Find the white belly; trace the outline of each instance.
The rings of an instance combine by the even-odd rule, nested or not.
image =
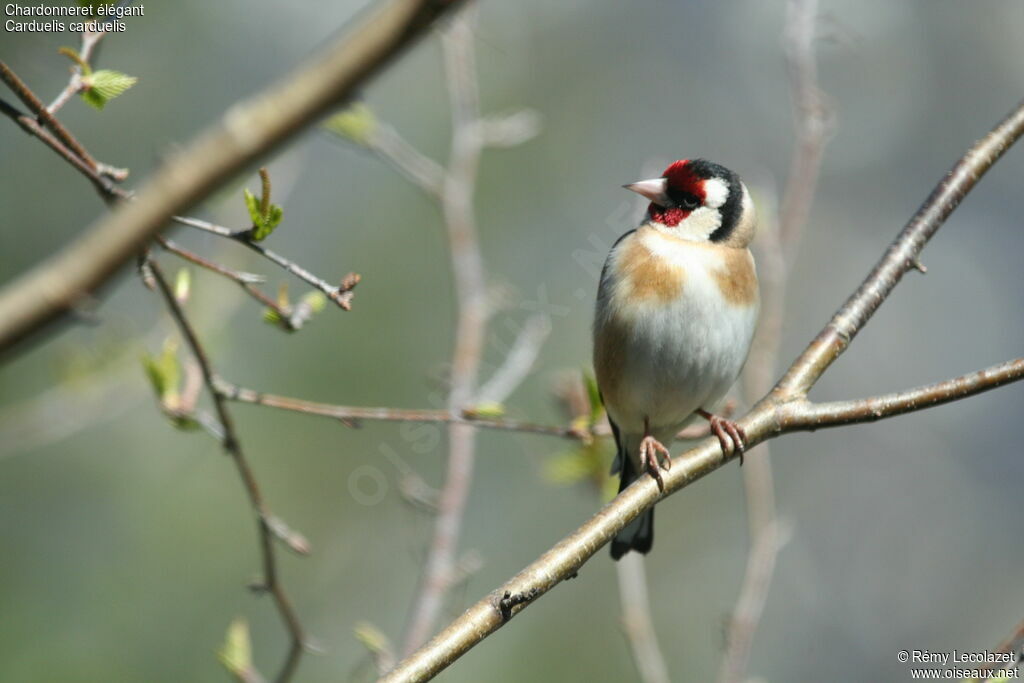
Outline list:
[[[684,250],[670,257],[686,270],[678,296],[665,299],[654,297],[639,300],[622,279],[607,277],[601,284],[595,321],[595,351],[601,334],[613,337],[621,348],[606,352],[603,359],[595,352],[595,365],[609,415],[625,435],[643,434],[645,419],[655,435],[672,434],[687,423],[698,409],[713,410],[737,378],[745,361],[756,325],[757,304],[735,306],[724,299],[711,271],[718,263],[713,254],[704,249]]]

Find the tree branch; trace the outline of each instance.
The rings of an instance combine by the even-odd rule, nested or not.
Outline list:
[[[264,500],[256,478],[244,454],[226,401],[216,390],[216,377],[208,356],[171,289],[158,264],[153,260],[149,260],[149,265],[159,291],[163,297],[169,310],[199,365],[204,382],[212,396],[216,413],[222,429],[222,445],[235,464],[258,522],[263,566],[263,582],[260,588],[271,594],[291,639],[289,652],[275,681],[288,681],[294,673],[304,648],[303,628],[279,578],[273,538],[282,536],[283,523],[271,514]]]
[[[867,398],[819,403],[800,399],[786,404],[780,408],[780,418],[786,431],[807,430],[871,422],[950,402],[984,392],[1024,378],[1024,358],[1017,358],[974,372],[939,382],[910,389]]]
[[[405,409],[386,407],[357,407],[324,403],[260,392],[233,385],[218,378],[218,390],[226,399],[307,414],[357,422],[361,420],[404,422],[444,423],[463,424],[475,427],[530,433],[576,439],[580,439],[584,436],[570,426],[547,425],[515,420],[479,417],[469,410],[457,410]]]
[[[663,473],[665,492],[649,477],[640,478],[581,526],[513,578],[467,610],[424,646],[403,661],[382,680],[389,682],[429,680],[507,622],[512,617],[563,580],[576,574],[586,561],[639,514],[665,496],[670,495],[726,464],[734,455],[724,455],[716,439],[708,439],[673,460],[671,469]],[[892,290],[957,204],[1024,130],[1024,102],[1020,103],[995,129],[973,146],[943,179],[886,252],[870,274],[772,390],[740,422],[751,446],[792,430],[795,409],[785,410],[787,403],[800,400],[832,362],[847,348],[850,342]],[[989,387],[982,383],[964,388],[960,396],[975,394]]]
[[[445,69],[451,103],[452,137],[450,156],[440,201],[447,233],[457,306],[457,315],[448,406],[452,413],[473,402],[483,349],[487,318],[486,286],[473,206],[477,168],[483,145],[477,133],[479,107],[474,54],[472,45],[475,9],[471,6],[456,18],[442,39]],[[451,424],[449,428],[449,450],[446,472],[438,503],[438,511],[424,569],[403,638],[402,655],[408,655],[428,638],[441,611],[455,571],[457,545],[472,477],[475,458],[476,429],[464,424]]]
[[[421,36],[443,15],[461,5],[460,0],[389,0],[321,54],[256,97],[231,108],[221,122],[163,165],[138,193],[138,201],[122,204],[63,250],[0,291],[0,351],[9,349],[13,344],[67,310],[81,295],[93,291],[133,256],[173,216],[206,197],[250,163],[291,138],[338,103],[346,101],[389,62]]]
[[[236,231],[226,227],[191,217],[172,216],[171,221],[230,239],[247,247],[281,268],[325,294],[328,299],[346,311],[351,310],[352,291],[359,281],[359,276],[355,274],[348,274],[337,287],[333,285],[291,260],[249,239],[249,230]]]
[[[770,390],[778,369],[789,274],[813,201],[832,118],[817,82],[816,49],[818,0],[788,0],[784,41],[789,84],[794,111],[795,139],[790,167],[778,216],[770,216],[760,224],[758,261],[761,281],[762,309],[758,332],[742,376],[743,395],[750,405]],[[750,653],[776,565],[776,555],[783,545],[778,540],[780,523],[776,509],[771,447],[767,444],[750,460],[742,472],[747,509],[750,550],[740,594],[730,619],[723,658],[719,668],[718,683],[738,683],[746,679]]]

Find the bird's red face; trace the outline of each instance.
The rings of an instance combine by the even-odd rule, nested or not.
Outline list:
[[[705,202],[704,179],[696,175],[690,165],[689,160],[679,160],[670,165],[663,173],[662,178],[665,179],[664,192],[669,200],[670,206],[665,206],[654,201],[648,206],[648,214],[651,220],[674,228]]]
[[[667,167],[661,177],[624,186],[651,200],[647,211],[648,222],[689,240],[714,242],[727,240],[738,225],[752,221],[752,207],[743,184],[735,173],[717,164],[702,159],[678,160]]]

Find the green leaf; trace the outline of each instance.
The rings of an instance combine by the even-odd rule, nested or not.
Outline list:
[[[325,294],[318,290],[313,290],[304,295],[300,301],[300,305],[308,307],[312,313],[320,313],[326,306],[327,302],[327,298]]]
[[[275,204],[270,204],[266,216],[261,211],[260,200],[250,191],[246,187],[243,191],[246,206],[253,225],[250,237],[252,241],[259,242],[269,236],[280,223],[283,218],[283,208]]]
[[[171,421],[174,427],[183,431],[194,431],[200,429],[202,425],[194,418],[187,416],[176,416],[171,419]]]
[[[480,403],[464,411],[469,417],[473,418],[492,419],[499,418],[505,415],[506,410],[504,405],[500,403],[492,401]]]
[[[142,360],[145,371],[159,399],[164,403],[171,402],[177,395],[180,382],[181,371],[177,356],[177,346],[172,340],[168,340],[159,356],[144,355]]]
[[[259,199],[248,189],[244,187],[243,191],[245,203],[251,220],[254,225],[262,221],[262,217]]]
[[[283,208],[280,206],[272,203],[269,208],[269,212],[266,219],[269,226],[272,229],[276,228],[280,223],[283,217]]]
[[[226,669],[239,680],[251,680],[253,671],[251,642],[248,625],[246,620],[240,618],[234,620],[230,625],[226,635],[225,641],[218,653],[218,657]]]
[[[181,268],[177,274],[175,283],[174,296],[177,301],[184,302],[188,300],[191,288],[191,274],[188,268]]]
[[[94,90],[84,90],[81,94],[82,100],[97,110],[102,110],[106,104],[106,100]]]
[[[102,69],[92,73],[88,84],[90,88],[96,91],[107,100],[113,99],[117,97],[133,86],[139,79],[118,71],[106,69]]]
[[[600,421],[604,411],[601,395],[595,377],[591,372],[584,370],[583,377],[591,409],[591,416],[590,414],[591,425],[595,424]]]
[[[82,99],[95,108],[101,111],[108,101],[117,97],[135,84],[138,79],[118,71],[104,69],[83,75],[82,82],[85,88],[82,93]]]
[[[357,102],[346,109],[330,117],[324,124],[328,130],[357,144],[365,146],[369,146],[377,125],[377,121],[371,109],[363,103]]]
[[[264,309],[262,316],[264,322],[274,325],[281,325],[283,321],[277,311],[268,307]]]
[[[354,627],[354,634],[357,640],[372,653],[376,653],[387,652],[390,648],[390,643],[386,635],[379,628],[368,622],[362,621],[356,623]]]

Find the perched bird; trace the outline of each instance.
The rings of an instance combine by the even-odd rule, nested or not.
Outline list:
[[[621,472],[620,491],[648,471],[664,491],[659,456],[665,456],[665,468],[670,467],[668,445],[682,428],[698,416],[707,419],[725,454],[738,451],[742,459],[745,436],[736,424],[711,412],[736,380],[747,357],[756,325],[759,306],[758,283],[753,258],[748,248],[755,231],[756,215],[748,190],[735,173],[703,158],[673,162],[660,177],[623,186],[651,200],[643,222],[617,240],[606,260],[600,280],[593,331],[595,374],[618,447],[613,472]],[[617,534],[610,549],[615,560],[630,550],[647,553],[653,543],[653,509],[648,510]]]

